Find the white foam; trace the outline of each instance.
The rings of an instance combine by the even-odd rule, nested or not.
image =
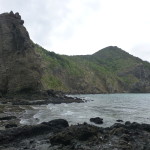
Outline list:
[[[65,115],[65,116],[72,115],[75,113],[71,111],[66,111],[68,112],[65,112],[61,114],[62,116]]]

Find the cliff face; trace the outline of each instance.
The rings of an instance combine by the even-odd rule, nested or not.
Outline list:
[[[123,78],[129,77],[128,81],[129,79],[131,80],[131,84],[127,85],[126,88],[127,91],[135,93],[149,93],[150,91],[150,68],[148,67],[144,64],[139,62],[139,64],[135,65],[133,69],[133,67],[128,69],[127,71],[122,72],[119,74],[118,75]],[[136,80],[134,83],[133,80],[136,79]],[[127,84],[126,81],[125,84]]]
[[[24,26],[23,25],[24,22],[19,14],[19,13],[13,14],[15,13],[11,12],[9,13],[5,13],[0,15],[0,93],[3,94],[14,93],[27,92],[40,90],[42,87],[42,85],[40,81],[41,75],[40,64],[40,60],[35,52],[34,47],[34,45],[30,39],[29,35]]]

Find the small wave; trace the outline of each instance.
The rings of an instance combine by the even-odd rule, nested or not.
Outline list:
[[[61,114],[62,116],[65,115],[65,116],[72,115],[75,113],[71,111],[66,111],[68,112],[65,112]]]
[[[27,125],[29,125],[31,123],[27,120],[29,119],[21,119],[20,122],[20,124]]]

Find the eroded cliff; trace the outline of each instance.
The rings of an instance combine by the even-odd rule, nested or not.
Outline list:
[[[29,35],[26,29],[23,25],[24,21],[20,18],[22,17],[17,13],[9,12],[11,13],[4,13],[0,15],[0,92],[2,95],[6,94],[10,94],[26,92],[37,91],[42,89],[42,85],[40,81],[41,77],[40,59],[39,58],[34,49],[34,45],[30,39]]]

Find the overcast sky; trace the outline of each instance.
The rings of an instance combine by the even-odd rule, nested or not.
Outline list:
[[[0,0],[0,13],[13,11],[15,12],[19,12],[25,22],[25,26],[29,33],[32,40],[40,45],[46,49],[61,54],[74,55],[87,54],[91,54],[105,47],[110,46],[117,46],[128,52],[145,60],[150,61],[150,0],[42,0]]]

